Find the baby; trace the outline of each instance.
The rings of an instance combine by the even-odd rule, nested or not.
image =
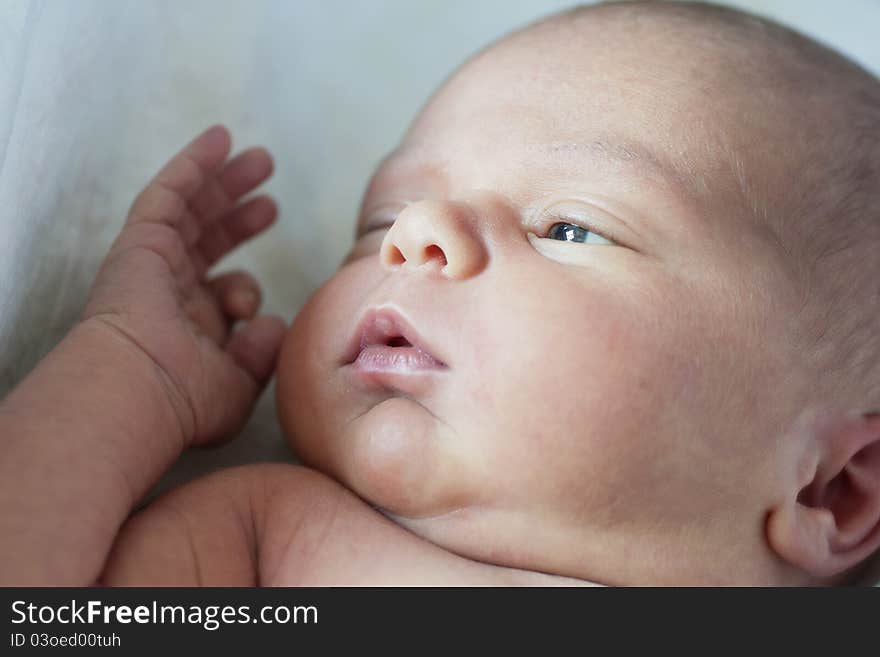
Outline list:
[[[264,149],[251,149],[226,163],[231,138],[222,126],[206,131],[166,165],[137,199],[96,280],[79,324],[0,405],[4,457],[0,467],[0,581],[20,584],[397,585],[707,584],[807,585],[851,582],[880,546],[880,258],[880,83],[853,63],[782,27],[734,11],[700,4],[634,2],[576,8],[517,31],[473,57],[435,93],[397,148],[383,161],[366,191],[354,246],[340,269],[303,307],[288,330],[279,318],[256,316],[260,289],[246,272],[205,278],[214,261],[273,222],[277,209],[267,197],[235,202],[270,175],[272,163]],[[276,365],[279,420],[303,466],[277,464],[235,467],[182,486],[128,517],[148,489],[186,447],[231,438],[242,425]]]

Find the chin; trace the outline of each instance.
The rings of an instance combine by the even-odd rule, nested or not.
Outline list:
[[[276,405],[284,435],[300,462],[335,479],[375,507],[401,517],[420,518],[447,513],[468,500],[469,482],[479,479],[468,475],[475,467],[462,451],[455,431],[421,402],[418,390],[407,390],[413,379],[424,385],[438,385],[427,377],[410,376],[406,381],[391,380],[363,381],[351,373],[345,349],[351,345],[349,330],[342,338],[337,326],[347,321],[347,313],[322,311],[320,293],[314,296],[300,312],[282,343],[276,381]]]
[[[392,514],[409,518],[418,518],[447,513],[461,504],[465,496],[461,487],[462,475],[449,448],[450,440],[446,426],[417,402],[406,397],[391,397],[378,403],[349,424],[342,435],[333,438],[339,479],[368,502]]]

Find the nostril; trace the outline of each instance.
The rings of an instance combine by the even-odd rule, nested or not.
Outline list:
[[[428,261],[435,259],[439,260],[442,266],[447,266],[447,259],[443,250],[437,244],[432,244],[425,248],[425,260]]]
[[[397,247],[392,245],[388,249],[386,258],[386,262],[391,265],[396,266],[402,265],[405,261],[405,258],[402,253]]]

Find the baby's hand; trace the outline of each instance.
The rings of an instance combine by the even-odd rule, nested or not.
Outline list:
[[[226,163],[232,141],[225,127],[217,125],[204,132],[165,165],[134,201],[123,229],[114,242],[93,284],[81,320],[123,336],[153,364],[157,385],[162,387],[179,420],[186,447],[218,441],[234,436],[246,420],[256,398],[272,374],[285,326],[281,318],[255,315],[260,302],[260,290],[254,278],[246,272],[234,272],[210,279],[205,276],[211,266],[237,245],[266,229],[277,218],[277,205],[267,196],[259,196],[239,205],[235,202],[270,176],[274,165],[268,153],[262,148],[249,149]],[[235,320],[250,320],[239,331],[231,332]]]

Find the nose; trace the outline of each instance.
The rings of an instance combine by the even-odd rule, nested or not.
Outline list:
[[[484,269],[488,260],[487,248],[475,220],[475,212],[469,204],[463,202],[424,200],[409,204],[400,212],[385,236],[380,248],[380,261],[383,268],[389,271],[420,268],[429,265],[448,279],[461,280],[474,276]]]

